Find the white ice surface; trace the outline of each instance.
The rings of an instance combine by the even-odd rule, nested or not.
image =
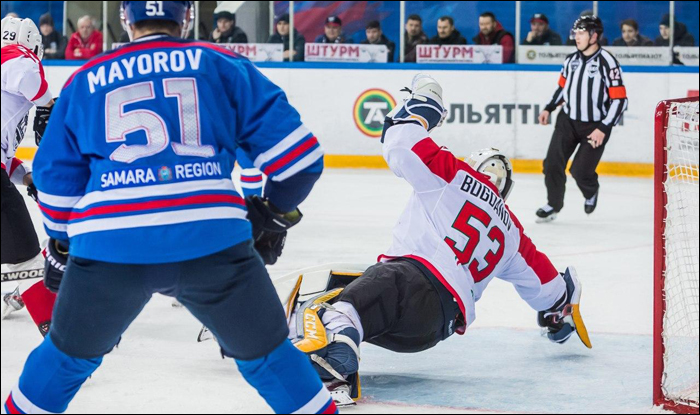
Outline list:
[[[477,319],[465,336],[455,336],[429,351],[414,355],[402,355],[364,345],[361,369],[365,399],[344,413],[471,413],[475,412],[594,413],[628,413],[651,412],[652,384],[652,251],[653,185],[651,180],[603,177],[598,210],[588,218],[583,211],[583,197],[570,179],[565,208],[553,224],[534,224],[534,211],[546,201],[542,176],[519,174],[509,204],[539,249],[546,253],[560,270],[575,264],[583,284],[582,312],[591,333],[594,349],[589,351],[575,337],[564,345],[554,345],[539,336],[534,314],[508,284],[495,280],[477,305]],[[221,360],[214,342],[199,343],[195,341],[200,325],[183,309],[172,309],[169,298],[155,297],[126,333],[119,348],[109,355],[94,376],[87,382],[69,408],[73,413],[270,413],[265,403],[242,379],[231,360]],[[392,227],[411,192],[407,184],[387,171],[327,170],[308,200],[301,206],[306,218],[290,234],[283,258],[269,270],[273,279],[294,270],[330,262],[370,263],[390,244]],[[27,356],[42,339],[25,311],[1,323],[1,395],[5,398],[16,381]],[[28,201],[34,218],[39,221],[37,206]]]

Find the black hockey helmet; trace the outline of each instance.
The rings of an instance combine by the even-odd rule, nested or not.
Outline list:
[[[594,15],[583,15],[575,21],[570,34],[570,39],[575,39],[575,33],[578,31],[588,31],[592,35],[594,32],[598,34],[598,41],[602,36],[604,29],[603,24],[600,18]]]

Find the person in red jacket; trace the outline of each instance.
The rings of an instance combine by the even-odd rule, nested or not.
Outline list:
[[[78,31],[73,34],[69,39],[65,54],[67,60],[87,60],[103,52],[103,34],[95,28],[92,17],[85,15],[78,20]]]
[[[504,29],[500,22],[497,21],[495,15],[490,12],[485,12],[480,15],[479,22],[480,33],[473,38],[473,42],[478,45],[501,45],[503,49],[502,55],[503,57],[502,63],[514,63],[514,39],[513,35]]]

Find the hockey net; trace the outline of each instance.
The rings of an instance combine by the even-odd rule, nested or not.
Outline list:
[[[699,377],[699,274],[699,205],[698,168],[699,162],[698,97],[661,101],[657,106],[655,125],[655,258],[654,363],[654,403],[679,413],[698,413]]]

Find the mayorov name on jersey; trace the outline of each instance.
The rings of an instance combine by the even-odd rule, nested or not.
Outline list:
[[[190,49],[185,50],[159,51],[152,53],[146,53],[136,56],[114,60],[109,66],[105,65],[100,66],[87,74],[87,79],[90,93],[95,93],[98,86],[102,87],[113,84],[115,82],[133,78],[137,75],[149,75],[153,73],[166,73],[170,72],[175,73],[182,72],[186,70],[198,70],[200,65],[202,50],[198,49],[194,50]]]

